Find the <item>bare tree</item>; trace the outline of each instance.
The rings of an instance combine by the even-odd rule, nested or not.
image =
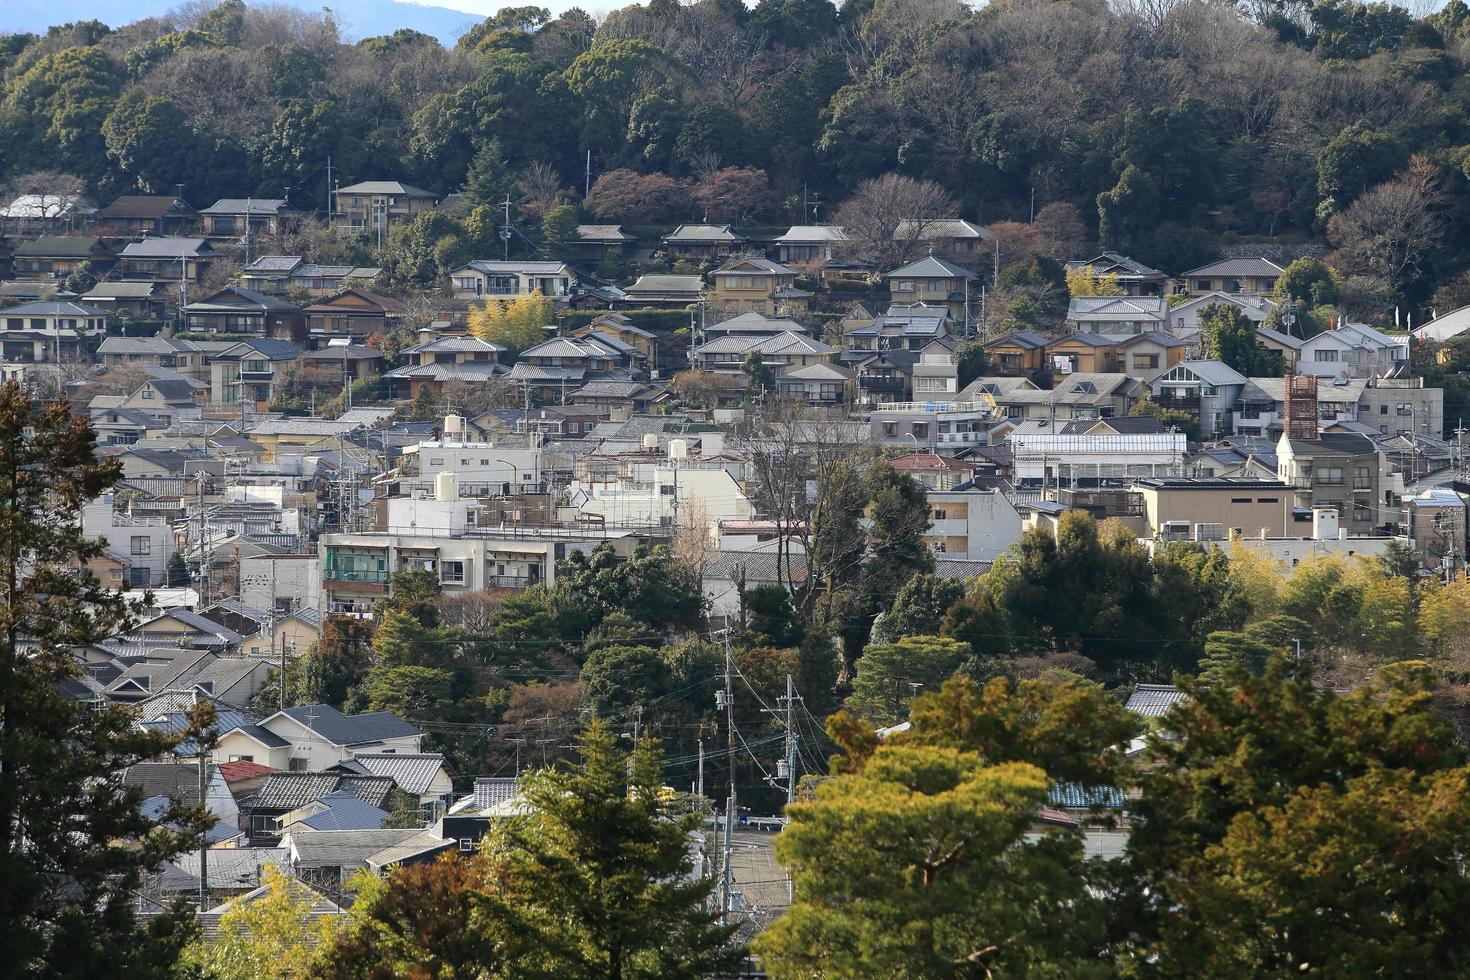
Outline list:
[[[702,587],[706,570],[713,558],[716,546],[711,537],[710,518],[708,508],[702,500],[695,498],[681,508],[679,526],[675,529],[671,543],[672,556],[693,575]]]
[[[853,195],[839,207],[834,222],[843,228],[851,242],[850,250],[886,269],[914,257],[935,221],[954,216],[955,203],[944,188],[933,182],[914,179],[895,174],[889,174],[861,182]]]
[[[494,615],[504,600],[503,594],[485,590],[442,596],[439,601],[439,608],[442,619],[446,625],[481,634],[488,632],[493,622]]]
[[[540,161],[533,161],[517,178],[516,187],[521,196],[521,208],[532,217],[538,219],[548,211],[556,202],[564,187],[561,177],[551,164]]]
[[[1328,235],[1348,267],[1355,273],[1379,276],[1391,283],[1400,284],[1419,275],[1423,259],[1438,243],[1441,224],[1436,208],[1440,200],[1439,171],[1425,156],[1415,156],[1406,170],[1394,180],[1378,185],[1361,196],[1344,212],[1333,217],[1328,226]]]
[[[75,207],[83,202],[84,180],[76,175],[55,171],[36,171],[16,176],[5,185],[6,204],[23,196],[31,199],[23,202],[19,213],[10,215],[7,225],[19,234],[28,235],[75,217]]]

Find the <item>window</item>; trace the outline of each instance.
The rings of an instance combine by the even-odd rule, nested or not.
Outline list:
[[[441,564],[441,582],[448,584],[464,584],[464,562],[460,560],[443,560]]]
[[[1252,498],[1248,497],[1242,498],[1231,498],[1231,504],[1249,504],[1252,502]]]
[[[1353,487],[1356,489],[1370,489],[1372,485],[1372,477],[1370,467],[1366,466],[1354,466]]]
[[[430,458],[428,462],[430,466],[442,466],[444,461],[443,458]]]
[[[145,386],[142,390],[141,397],[146,400],[151,400],[155,398],[155,393],[151,386]]]
[[[470,852],[474,850],[474,844],[472,838],[458,838],[458,847],[461,852]]]
[[[1329,362],[1337,362],[1339,359],[1339,352],[1335,350],[1327,350],[1319,349],[1314,352],[1314,361],[1326,363]]]
[[[1342,467],[1319,467],[1316,471],[1316,483],[1325,486],[1341,486],[1344,482],[1344,471]]]
[[[228,757],[228,762],[235,762],[240,761],[251,762],[255,762],[253,755],[237,755],[233,754]]]
[[[891,421],[882,423],[883,430],[883,434],[890,437],[898,435],[898,423]]]
[[[1388,406],[1385,402],[1385,404],[1380,405],[1380,415],[1388,415]]]
[[[927,438],[929,433],[928,431],[929,423],[925,422],[914,422],[912,426],[913,435],[917,438],[922,439]]]
[[[1276,497],[1262,497],[1257,499],[1257,503],[1264,504],[1276,504],[1280,502],[1280,498]]]
[[[942,509],[934,509],[931,513],[931,520],[936,521],[947,520],[947,511]]]
[[[130,553],[135,556],[146,556],[151,555],[151,539],[146,536],[132,536],[131,541],[131,549]]]
[[[895,285],[895,290],[899,292],[911,292],[914,288],[914,284],[910,281],[897,281]]]
[[[1144,355],[1136,354],[1132,358],[1132,364],[1135,370],[1140,369],[1156,369],[1159,365],[1159,359],[1157,354]]]
[[[308,760],[304,758],[298,758],[294,757],[289,760],[289,771],[294,772],[306,771],[308,767]]]

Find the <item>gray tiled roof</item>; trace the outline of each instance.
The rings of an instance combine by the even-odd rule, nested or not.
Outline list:
[[[336,189],[335,194],[373,194],[406,195],[412,197],[432,198],[436,196],[431,192],[415,186],[398,181],[369,180]]]
[[[174,258],[212,254],[212,249],[204,239],[190,237],[166,238],[151,238],[131,243],[124,248],[121,255],[126,258]]]
[[[1257,277],[1266,278],[1280,276],[1284,270],[1275,263],[1262,257],[1240,257],[1221,259],[1182,273],[1180,278],[1190,278],[1208,276],[1239,277]]]
[[[328,705],[317,705],[287,707],[282,713],[337,745],[349,745],[400,737],[419,736],[420,730],[411,724],[386,711],[347,715]]]
[[[1187,694],[1172,685],[1137,684],[1128,699],[1125,706],[1129,711],[1144,717],[1157,717],[1164,714],[1175,705],[1187,700]]]
[[[477,809],[486,809],[513,799],[518,791],[518,779],[503,777],[477,777],[474,782],[474,804]]]
[[[284,772],[275,772],[267,776],[266,782],[256,794],[253,803],[254,809],[289,811],[321,798],[329,793],[336,791],[343,777],[338,773]]]
[[[294,822],[291,827],[304,827],[320,830],[362,830],[379,829],[388,816],[387,811],[363,802],[350,794],[342,791],[335,791],[313,801],[324,806],[323,810]]]
[[[337,867],[348,868],[364,866],[370,857],[387,848],[398,845],[421,834],[421,829],[320,830],[308,828],[294,827],[287,833],[299,867]]]
[[[973,280],[979,278],[975,273],[935,256],[931,255],[884,274],[884,278],[957,278]]]
[[[744,241],[744,239],[734,233],[729,225],[690,224],[678,226],[674,231],[664,238],[664,242],[680,242],[687,241],[700,242],[707,241],[730,242]]]
[[[444,767],[444,757],[440,754],[359,754],[354,759],[372,775],[392,778],[399,788],[412,795],[422,795],[429,792],[431,783]]]

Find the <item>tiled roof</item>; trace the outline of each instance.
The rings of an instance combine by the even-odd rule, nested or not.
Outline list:
[[[18,244],[13,251],[16,256],[56,257],[86,257],[100,247],[100,240],[93,236],[44,236],[40,238]],[[55,283],[46,283],[47,288],[55,288]]]
[[[227,783],[238,782],[262,776],[267,776],[277,771],[271,767],[252,761],[242,759],[218,764],[217,768]]]
[[[36,301],[0,310],[0,315],[24,316],[105,317],[109,315],[107,311],[98,308],[65,301]]]
[[[259,272],[289,272],[303,262],[302,256],[268,255],[259,257],[249,264],[243,267],[241,271],[246,273]]]
[[[184,255],[188,257],[211,254],[213,250],[203,238],[189,237],[162,237],[146,239],[128,244],[121,253],[124,258],[152,258],[177,259]]]
[[[436,196],[431,192],[415,186],[397,181],[379,181],[369,180],[336,189],[335,194],[377,194],[406,195],[412,197],[432,198]]]
[[[1157,717],[1164,714],[1175,705],[1187,700],[1187,695],[1173,685],[1137,684],[1129,696],[1125,706],[1129,711],[1144,717]]]
[[[255,796],[253,805],[256,809],[289,811],[314,801],[338,789],[344,777],[338,773],[276,772],[268,776],[266,782]]]
[[[500,344],[473,337],[442,337],[431,341],[405,348],[400,352],[404,355],[429,352],[440,353],[462,353],[503,352],[508,349]]]
[[[1221,259],[1182,273],[1180,278],[1188,278],[1212,276],[1233,277],[1254,277],[1267,278],[1280,276],[1285,270],[1273,262],[1263,257],[1241,257]]]
[[[336,745],[349,745],[386,739],[419,735],[421,731],[411,724],[386,711],[346,715],[328,705],[291,706],[280,713],[307,727]]]
[[[477,809],[486,809],[511,800],[518,794],[518,779],[503,777],[477,777],[474,782],[474,804]]]
[[[288,832],[289,843],[299,867],[335,867],[350,868],[364,866],[368,859],[384,849],[398,845],[423,833],[422,829],[323,830],[295,827]]]
[[[677,242],[688,241],[701,242],[706,241],[729,242],[743,241],[744,239],[733,233],[730,225],[691,224],[678,226],[674,231],[664,238],[664,242]]]
[[[444,767],[444,757],[439,754],[403,754],[384,753],[380,754],[360,754],[353,758],[372,775],[392,778],[399,788],[412,795],[422,795],[429,792],[431,783]]]
[[[314,802],[325,807],[316,813],[293,822],[290,827],[305,827],[318,830],[372,830],[381,828],[388,815],[386,811],[365,803],[348,793],[339,790],[325,795]]]
[[[220,199],[210,206],[201,210],[200,214],[244,215],[248,210],[251,215],[271,215],[279,212],[292,210],[285,199],[251,198],[253,199]]]
[[[623,231],[621,225],[599,225],[587,224],[577,226],[578,236],[580,240],[588,242],[605,242],[609,241],[622,242],[636,241],[635,236]]]
[[[166,196],[127,195],[118,198],[97,213],[99,218],[122,217],[162,217],[170,215],[187,215],[195,213],[193,208],[178,198]]]
[[[972,280],[979,278],[975,273],[935,256],[931,255],[917,261],[901,267],[885,274],[884,278],[959,278]]]

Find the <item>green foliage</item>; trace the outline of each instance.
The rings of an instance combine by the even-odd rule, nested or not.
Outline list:
[[[1158,216],[1158,189],[1149,174],[1130,163],[1123,170],[1116,184],[1110,189],[1098,195],[1099,235],[1104,245],[1108,248],[1125,252],[1135,251],[1147,241]]]
[[[1347,127],[1327,142],[1317,156],[1317,190],[1329,212],[1344,209],[1367,189],[1392,177],[1405,163],[1406,153],[1391,136],[1360,122]],[[1298,298],[1311,298],[1294,292],[1289,294]],[[1324,8],[1336,5],[1325,1]]]
[[[576,207],[568,202],[559,202],[548,209],[543,217],[541,225],[541,237],[544,244],[551,247],[563,246],[578,242],[578,230],[579,219]]]
[[[166,568],[166,585],[170,588],[182,588],[188,586],[190,579],[190,574],[187,566],[181,554],[176,551],[170,558]]]
[[[611,645],[595,649],[583,664],[581,676],[589,700],[600,713],[621,716],[636,705],[648,705],[669,689],[670,671],[656,648],[642,645],[625,646]]]
[[[83,537],[78,516],[84,504],[106,492],[121,475],[117,462],[97,459],[93,434],[85,418],[73,420],[65,401],[33,406],[30,394],[12,381],[0,386],[0,503],[0,578],[10,584],[0,602],[0,842],[0,916],[7,925],[0,937],[6,972],[21,976],[113,976],[136,978],[164,976],[189,935],[189,919],[170,911],[145,928],[133,914],[143,875],[196,843],[207,822],[201,810],[175,807],[167,818],[185,828],[176,834],[140,814],[138,791],[123,786],[122,769],[167,754],[177,739],[136,730],[130,713],[117,707],[93,707],[63,692],[80,674],[74,651],[133,627],[139,609],[85,571],[86,563],[104,553],[101,542]]]
[[[1276,283],[1274,294],[1277,298],[1298,303],[1303,303],[1310,307],[1319,307],[1334,303],[1338,299],[1337,284],[1330,269],[1319,260],[1304,256],[1288,264]]]
[[[755,643],[783,647],[796,645],[802,641],[805,630],[792,603],[789,592],[780,584],[763,584],[748,588],[740,595],[748,631]]]
[[[774,375],[770,368],[765,364],[761,354],[757,351],[752,350],[745,358],[741,367],[742,373],[746,375],[749,393],[752,398],[758,398],[774,389],[775,385]]]
[[[857,673],[852,683],[852,692],[845,702],[846,708],[876,726],[892,725],[904,720],[910,703],[919,692],[935,690],[960,667],[970,653],[968,646],[960,641],[931,636],[909,636],[890,644],[871,643],[857,660]]]
[[[1184,433],[1188,439],[1197,440],[1200,435],[1200,418],[1196,413],[1181,409],[1164,407],[1153,401],[1151,397],[1144,397],[1129,408],[1129,416],[1149,416],[1155,418],[1166,428],[1175,428]]]
[[[1201,325],[1205,340],[1205,352],[1208,357],[1221,361],[1248,377],[1276,377],[1284,374],[1285,368],[1280,353],[1262,347],[1256,340],[1255,325],[1236,307],[1224,304],[1212,304],[1203,311]]]
[[[630,558],[620,559],[609,545],[601,545],[589,555],[579,552],[571,555],[558,568],[558,591],[578,608],[587,629],[595,626],[612,612],[619,611],[659,632],[674,629],[693,630],[703,621],[704,598],[699,586],[685,566],[673,559],[667,548],[640,549]]]
[[[983,343],[977,340],[961,344],[955,351],[953,357],[957,373],[957,384],[961,391],[986,372],[986,357]]]
[[[892,603],[874,625],[873,640],[878,643],[891,643],[906,637],[938,634],[948,610],[957,603],[964,593],[964,587],[961,581],[940,578],[930,573],[921,573],[912,577],[898,590]]]
[[[220,980],[251,980],[265,975],[283,980],[305,980],[313,975],[314,951],[318,944],[331,938],[338,923],[335,916],[312,917],[310,913],[318,894],[309,887],[279,870],[273,865],[266,865],[261,880],[267,890],[264,896],[252,902],[235,905],[221,916],[219,936],[212,942],[197,941],[186,950],[185,964],[206,976]]]

